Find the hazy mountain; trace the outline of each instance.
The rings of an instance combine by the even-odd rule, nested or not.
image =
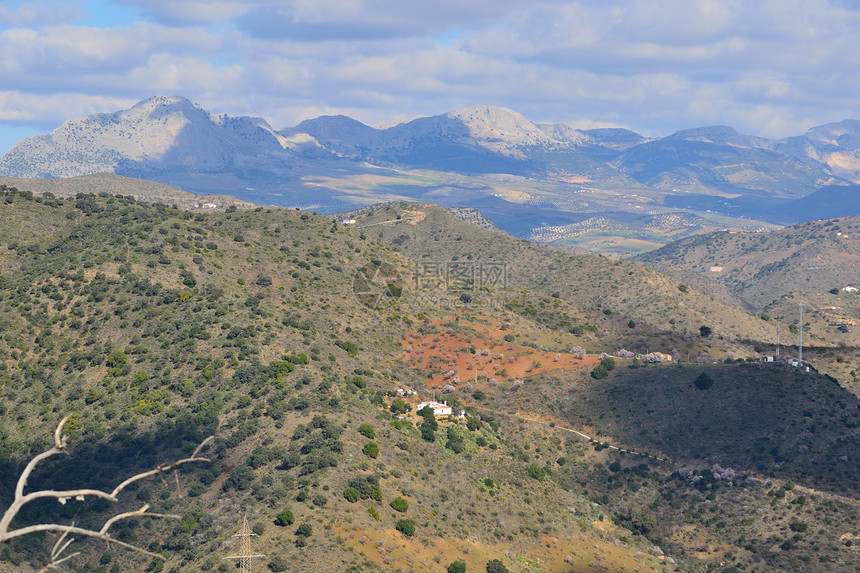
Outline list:
[[[265,163],[267,158],[288,161],[279,137],[263,119],[212,114],[181,96],[148,98],[128,110],[70,120],[49,134],[25,138],[0,159],[0,173],[14,177],[69,177],[104,172],[123,174],[145,174],[175,169],[188,169],[198,171],[215,171],[228,167],[238,168]],[[277,161],[270,168],[278,168]]]
[[[493,213],[487,214],[497,225],[525,236],[546,225],[565,224],[613,212],[657,215],[682,209],[781,223],[794,220],[787,204],[825,187],[860,182],[860,121],[848,120],[815,128],[800,137],[776,141],[739,133],[730,127],[716,126],[682,130],[664,138],[649,138],[622,128],[578,129],[566,124],[536,124],[512,109],[479,105],[376,129],[346,116],[322,116],[276,131],[264,119],[213,114],[180,96],[151,98],[123,111],[70,120],[50,133],[22,140],[0,159],[0,175],[15,177],[68,177],[94,173],[110,173],[149,179],[200,194],[231,194],[247,201],[331,212],[346,211],[378,202],[406,200],[429,201],[477,208],[492,203]],[[729,220],[723,226],[743,228]]]
[[[727,131],[719,130],[715,135],[713,129],[692,131],[720,136],[715,139],[674,135],[667,138],[640,144],[625,151],[615,163],[616,167],[646,186],[670,190],[697,190],[710,189],[718,192],[762,195],[776,197],[801,197],[826,184],[834,184],[839,180],[831,176],[822,169],[786,155],[762,148],[742,146],[726,141]],[[744,137],[737,137],[743,141],[751,141]]]
[[[817,163],[826,165],[833,174],[856,182],[860,181],[860,121],[853,119],[849,119],[815,127],[802,136],[791,137],[773,142],[770,147],[774,150]]]

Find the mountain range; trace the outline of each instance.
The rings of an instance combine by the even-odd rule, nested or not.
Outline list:
[[[860,213],[856,184],[860,183],[860,121],[851,119],[812,128],[802,135],[775,140],[742,134],[725,126],[686,129],[662,138],[646,137],[626,129],[576,129],[566,124],[534,123],[512,109],[480,105],[378,129],[344,116],[321,116],[284,129],[275,129],[263,119],[214,114],[180,96],[159,96],[142,101],[130,109],[70,120],[50,133],[21,140],[0,159],[0,175],[21,178],[54,178],[106,173],[149,179],[201,194],[230,194],[251,202],[287,206],[332,213],[384,201],[422,201],[479,208],[500,227],[523,237],[544,227],[580,223],[598,214],[624,224],[637,217],[692,211],[709,220],[715,228],[745,228],[750,219],[779,224],[800,222],[809,219],[811,196],[822,218]],[[561,238],[574,241],[576,233]]]

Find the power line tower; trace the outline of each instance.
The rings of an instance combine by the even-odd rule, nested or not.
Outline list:
[[[248,524],[247,515],[243,516],[243,523],[240,532],[232,536],[241,538],[240,543],[240,551],[238,555],[232,555],[224,558],[227,559],[238,559],[240,562],[240,569],[241,573],[252,573],[252,559],[257,558],[265,558],[265,555],[251,554],[251,537],[258,535],[250,529]]]

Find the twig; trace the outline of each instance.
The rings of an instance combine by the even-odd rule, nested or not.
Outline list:
[[[155,558],[159,555],[139,547],[118,540],[110,536],[106,531],[116,522],[130,517],[143,516],[180,519],[180,515],[148,513],[149,506],[145,505],[140,509],[116,515],[107,520],[99,531],[76,527],[74,522],[70,525],[52,524],[39,524],[10,530],[11,522],[25,504],[37,499],[46,498],[55,498],[62,504],[73,498],[82,500],[88,496],[116,502],[118,494],[129,485],[144,478],[165,473],[187,463],[196,462],[211,462],[208,458],[198,456],[202,449],[213,440],[211,436],[198,445],[191,456],[133,476],[122,482],[110,493],[93,489],[79,489],[58,491],[52,490],[40,490],[25,495],[24,491],[29,477],[40,462],[56,454],[67,453],[68,437],[61,432],[70,416],[66,416],[59,423],[54,433],[54,445],[44,452],[35,456],[27,463],[18,480],[13,500],[0,519],[0,542],[36,532],[49,531],[62,533],[51,550],[49,562],[41,572],[56,568],[61,563],[79,554],[79,552],[66,556],[60,557],[63,552],[74,542],[74,538],[66,540],[69,534],[76,534],[100,540]]]

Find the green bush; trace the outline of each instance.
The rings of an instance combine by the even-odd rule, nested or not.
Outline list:
[[[373,426],[369,423],[364,423],[359,426],[358,431],[361,434],[370,439],[375,439],[375,430]]]
[[[498,559],[492,559],[487,563],[486,568],[487,573],[509,573],[508,568],[504,565],[502,561]]]
[[[290,509],[285,509],[277,515],[274,523],[279,526],[287,526],[291,525],[295,523],[295,518],[293,514]]]
[[[466,563],[461,560],[457,560],[449,565],[447,568],[447,573],[466,573],[467,569],[466,568]]]
[[[526,469],[529,476],[539,481],[544,481],[548,473],[546,468],[539,466],[535,464],[529,464]]]
[[[592,370],[590,376],[596,380],[604,379],[609,376],[609,373],[605,366],[601,363]]]
[[[280,573],[289,570],[289,561],[281,556],[274,556],[270,561],[268,566],[270,570],[276,573]]]
[[[390,411],[395,414],[404,414],[411,410],[411,408],[407,402],[401,398],[397,398],[390,404]]]
[[[694,381],[695,387],[701,390],[706,390],[712,387],[714,383],[713,379],[709,375],[705,373],[701,373]]]
[[[391,508],[397,511],[402,513],[407,511],[409,507],[408,501],[399,495],[398,497],[393,500],[389,504]]]
[[[365,444],[362,450],[365,455],[374,459],[378,458],[379,452],[379,448],[377,444],[373,442],[369,442]]]
[[[302,523],[304,524],[299,525],[295,533],[296,536],[305,537],[309,537],[313,534],[312,526],[306,523]]]
[[[411,538],[414,534],[416,525],[414,520],[408,519],[402,519],[397,521],[395,528],[406,536]]]
[[[343,493],[344,498],[351,503],[357,502],[361,497],[359,491],[353,487],[347,487]]]

